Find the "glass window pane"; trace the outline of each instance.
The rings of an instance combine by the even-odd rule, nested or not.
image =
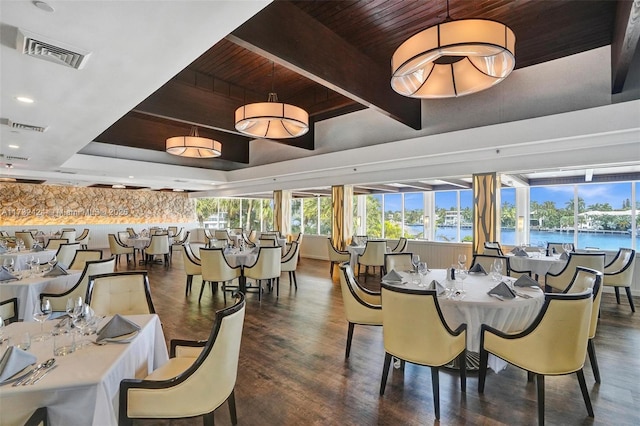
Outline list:
[[[332,206],[331,197],[320,197],[320,235],[331,235],[332,217]]]
[[[457,191],[437,191],[435,194],[435,211],[436,215],[435,226],[435,241],[456,241],[457,237],[458,216],[457,205]]]
[[[537,245],[540,243],[554,242],[559,243],[573,243],[573,220],[574,188],[571,184],[562,186],[536,187],[530,187],[530,236],[529,241],[531,245]]]
[[[260,231],[268,231],[274,229],[273,218],[273,200],[269,199],[262,200],[262,223]]]
[[[366,227],[367,225],[366,233],[369,237],[374,238],[382,237],[382,195],[379,194],[375,195],[366,195]]]
[[[396,239],[402,237],[402,194],[388,194],[384,195],[385,214],[384,221],[384,237],[390,239]]]
[[[473,222],[473,190],[461,190],[460,193],[460,240],[464,242],[472,242],[473,236],[473,228],[472,230]]]
[[[405,237],[411,239],[424,238],[424,193],[421,192],[417,193],[404,193],[405,213],[404,217],[405,221]]]
[[[221,204],[225,206],[224,210],[228,213],[228,219],[227,228],[236,228],[240,227],[240,199],[221,199]],[[223,210],[222,205],[220,210]]]
[[[218,225],[218,198],[200,198],[196,200],[196,212],[198,221],[202,227],[209,228],[216,228]]]
[[[318,198],[304,198],[303,201],[303,212],[304,232],[305,234],[316,235],[318,232],[317,226],[318,222],[318,211],[317,207],[318,203]]]
[[[261,204],[261,200],[257,199],[248,199],[244,198],[246,199],[242,199],[242,225],[244,230],[248,231],[254,229],[259,229],[259,209]]]
[[[622,247],[631,247],[631,183],[591,184],[578,185],[579,208],[578,221],[578,248],[582,249],[589,248],[596,248],[604,250],[616,250]]]
[[[501,196],[500,221],[501,225],[500,242],[504,245],[516,245],[516,226],[517,222],[516,205],[516,192],[515,188],[503,188],[501,191]]]
[[[292,199],[291,204],[291,233],[295,234],[299,233],[301,229],[302,218],[301,211],[302,199]]]

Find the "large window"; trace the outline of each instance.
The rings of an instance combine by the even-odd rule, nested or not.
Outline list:
[[[301,232],[302,220],[302,199],[293,199],[291,202],[291,232],[295,234]]]
[[[458,241],[458,233],[459,213],[457,205],[457,191],[442,191],[435,194],[435,210],[436,214],[435,227],[435,241]]]
[[[368,195],[365,197],[366,203],[366,235],[372,238],[378,238],[382,237],[382,195]]]
[[[331,197],[319,197],[320,209],[320,235],[331,235],[332,217],[333,217],[332,210],[332,206]]]
[[[403,234],[403,219],[402,198],[402,194],[386,194],[384,197],[384,238],[395,239],[400,238]]]
[[[404,194],[404,236],[411,239],[424,238],[424,193],[420,192],[418,193],[408,193]]]
[[[501,228],[500,237],[500,242],[504,245],[516,245],[516,236],[518,221],[516,209],[516,192],[515,188],[502,188],[500,196],[501,200],[500,215],[500,224]]]
[[[631,183],[610,183],[608,184],[588,184],[578,186],[578,248],[584,248],[617,249],[621,247],[631,247],[631,236],[632,204]]]
[[[318,211],[319,202],[319,198],[304,198],[303,201],[303,220],[304,232],[305,234],[316,235],[319,233],[318,225],[319,209]]]
[[[242,226],[244,230],[256,230],[260,229],[260,212],[261,200],[257,199],[242,199]]]

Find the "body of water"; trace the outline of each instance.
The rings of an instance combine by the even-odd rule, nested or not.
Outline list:
[[[585,233],[578,233],[578,248],[583,249],[587,247],[595,247],[604,250],[617,250],[622,247],[632,248],[631,234],[607,234]],[[536,245],[540,242],[574,243],[574,233],[546,231],[530,231],[530,245]],[[435,236],[435,241],[456,241],[456,228],[448,227],[438,227]],[[501,231],[501,243],[505,245],[514,245],[516,241],[516,233],[514,229],[503,229]],[[462,228],[460,231],[460,241],[467,237],[472,238],[472,228]],[[407,226],[408,231],[415,234],[422,232],[422,226]]]

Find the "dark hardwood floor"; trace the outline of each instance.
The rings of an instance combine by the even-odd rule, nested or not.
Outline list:
[[[405,370],[391,371],[384,397],[378,396],[384,356],[381,327],[356,326],[349,361],[344,358],[347,323],[344,317],[337,268],[331,281],[328,262],[301,258],[298,270],[298,290],[290,286],[285,274],[281,280],[279,300],[274,293],[266,293],[260,303],[255,293],[248,296],[236,391],[238,421],[240,425],[397,425],[439,424],[434,415],[429,368],[407,364]],[[585,373],[596,417],[588,418],[575,375],[546,378],[546,421],[548,425],[640,425],[640,313],[632,314],[626,300],[617,306],[613,294],[604,294],[595,344],[603,383],[596,385],[589,363],[585,363]],[[498,374],[489,372],[484,395],[477,393],[477,374],[469,374],[466,394],[460,393],[458,374],[445,370],[440,372],[441,425],[537,425],[536,384],[527,382],[526,372],[511,366]],[[200,304],[198,298],[201,280],[194,280],[192,293],[185,298],[185,279],[180,252],[175,252],[170,269],[157,264],[148,268],[154,304],[164,326],[166,341],[174,338],[207,339],[214,312],[224,306],[221,290],[214,293],[207,287]],[[184,420],[136,422],[142,425],[201,425],[201,418]],[[216,425],[230,425],[228,408],[226,403],[215,412]],[[119,270],[127,269],[123,258]]]

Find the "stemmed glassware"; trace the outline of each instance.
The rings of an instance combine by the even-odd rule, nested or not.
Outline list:
[[[546,250],[546,244],[543,242],[538,240],[537,247],[540,253],[540,256],[541,258],[544,254]]]
[[[464,286],[464,280],[468,277],[468,272],[463,268],[461,268],[456,271],[456,282],[458,282],[459,280],[460,285],[458,289],[456,290],[459,291],[462,295],[465,293]]]
[[[458,263],[460,267],[460,269],[465,269],[466,262],[467,260],[467,256],[464,254],[459,254],[458,257]]]
[[[94,317],[93,311],[88,304],[83,304],[80,309],[80,313],[74,320],[74,325],[78,330],[80,336],[88,335],[95,318]],[[76,344],[78,348],[84,347],[90,343],[90,341],[85,339],[86,340],[79,339]]]
[[[426,276],[428,272],[427,263],[423,261],[422,261],[418,263],[417,270],[420,276],[420,283],[417,285],[420,287],[426,287],[426,283],[424,282],[425,276]]]
[[[52,312],[52,307],[49,299],[45,299],[39,304],[34,311],[33,318],[41,324],[41,329],[40,334],[36,336],[34,340],[41,341],[46,339],[46,335],[43,329],[44,322],[51,316]]]
[[[418,270],[418,265],[420,262],[420,256],[416,254],[413,254],[411,260],[411,262],[414,268],[414,272]]]
[[[502,279],[503,265],[501,259],[495,259],[493,263],[494,280],[499,281]]]
[[[14,262],[14,258],[12,257],[8,257],[4,259],[3,265],[9,272],[13,272]]]
[[[54,267],[58,261],[57,258],[57,257],[54,253],[54,256],[50,259],[49,259],[47,263],[48,263],[49,267],[49,271],[53,270]]]

